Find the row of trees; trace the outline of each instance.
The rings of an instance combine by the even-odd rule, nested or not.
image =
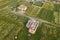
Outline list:
[[[55,22],[58,24],[60,24],[60,4],[54,4],[55,8],[54,7],[55,12],[56,13],[54,13],[56,17],[54,18],[56,18]]]

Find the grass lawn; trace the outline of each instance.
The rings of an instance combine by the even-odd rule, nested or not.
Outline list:
[[[28,29],[26,28],[26,23],[27,23],[27,21],[29,20],[29,18],[27,18],[20,15],[16,15],[16,14],[14,14],[9,11],[7,9],[6,10],[2,10],[0,11],[0,40],[15,40],[15,38],[14,37],[17,36],[18,38],[16,40],[60,40],[60,28],[57,28],[53,26],[43,23],[42,25],[39,25],[39,27],[37,29],[36,33],[33,35],[32,33],[31,36],[28,36],[28,34],[31,34],[28,32]],[[35,17],[35,14],[37,18],[40,18],[54,23],[55,22],[54,14],[53,13],[54,13],[54,10],[50,10],[51,9],[51,7],[50,8],[49,7],[46,9],[45,7],[40,10],[37,15],[35,13],[37,13],[38,10],[40,9],[37,7],[32,6],[32,4],[29,3],[24,1],[24,0],[18,0],[20,3],[17,4],[23,4],[26,5],[29,8],[26,10],[26,15],[30,16],[30,13],[32,17]],[[13,4],[16,2],[11,3],[11,7],[12,5],[14,6]],[[60,20],[59,18],[60,18],[60,16],[59,17],[58,19]],[[53,8],[53,5],[52,5],[52,8]],[[7,5],[8,6],[8,4]],[[56,16],[56,14],[55,15]],[[24,3],[23,3],[24,2]],[[15,4],[16,5],[16,4]],[[5,6],[6,6],[6,5]],[[1,6],[2,7],[2,6]],[[49,9],[48,8],[49,8]],[[58,11],[57,11],[58,12]],[[59,15],[60,15],[60,14]]]
[[[17,34],[20,30],[26,23],[26,22],[28,19],[22,16],[16,15],[9,12],[5,12],[3,11],[0,15],[0,20],[1,24],[2,24],[0,28],[1,28],[0,31],[0,35],[1,33],[0,37],[1,39],[0,40],[4,39],[3,40],[5,39],[8,40],[7,38],[9,38],[9,40],[12,36],[12,40],[14,35],[15,37],[15,34]],[[4,22],[4,23],[3,24],[3,22]],[[3,31],[3,29],[4,29],[4,30]],[[14,33],[14,31],[15,31],[15,32]],[[2,33],[3,33],[3,34],[2,35]],[[17,33],[16,33],[16,32],[17,32]]]

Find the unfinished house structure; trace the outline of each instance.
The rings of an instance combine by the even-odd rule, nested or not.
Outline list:
[[[26,26],[29,30],[30,33],[35,34],[36,31],[38,26],[39,26],[39,21],[32,19],[27,21],[29,22],[26,24]]]
[[[19,10],[23,12],[27,10],[27,6],[23,5],[20,5],[18,8]]]

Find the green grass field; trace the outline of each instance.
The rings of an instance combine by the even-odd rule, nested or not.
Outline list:
[[[60,24],[60,6],[56,4],[51,5],[52,3],[51,4],[50,3],[44,4],[43,7],[41,9],[32,5],[33,5],[27,2],[25,2],[25,0],[17,0],[17,3],[16,0],[14,2],[13,1],[12,2],[5,5],[0,6],[1,10],[0,10],[0,40],[60,40],[60,28],[56,27],[44,23],[42,25],[39,25],[39,27],[37,29],[36,33],[33,35],[32,33],[31,36],[28,36],[28,34],[31,34],[28,32],[28,29],[26,28],[26,24],[29,19],[29,18],[26,18],[27,17],[21,16],[21,15],[13,14],[13,13],[11,13],[11,11],[8,10],[8,8],[12,7],[12,6],[15,6],[15,5],[20,4],[21,5],[22,4],[26,5],[28,8],[25,13],[26,15],[31,16],[31,17],[40,18],[52,22],[52,23]],[[17,39],[15,39],[14,37],[17,36]],[[0,1],[1,3],[0,4],[5,1]],[[49,5],[46,4],[50,4],[51,6],[49,7]],[[5,7],[8,6],[8,8]],[[56,7],[56,5],[58,6]],[[3,8],[5,8],[4,10]],[[52,9],[51,6],[52,6]],[[57,8],[57,11],[56,8]],[[44,7],[44,6],[46,6]],[[48,7],[46,8],[46,7]],[[53,7],[55,7],[53,8]],[[8,0],[7,0],[8,1]],[[3,10],[2,9],[3,9]]]

